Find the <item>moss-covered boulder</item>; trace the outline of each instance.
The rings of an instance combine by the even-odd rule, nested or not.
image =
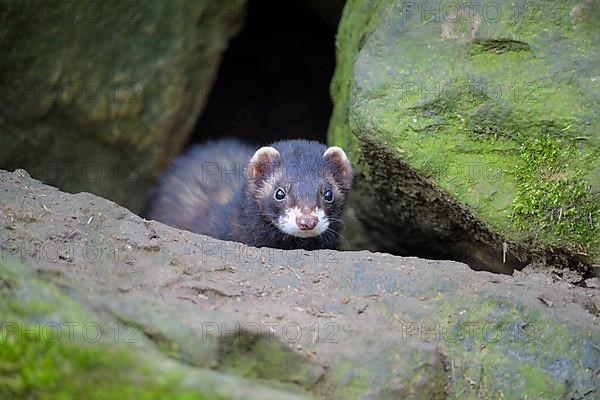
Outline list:
[[[600,331],[597,322],[600,298],[598,289],[578,287],[551,273],[528,271],[511,276],[475,271],[454,261],[432,261],[365,252],[289,251],[250,248],[238,243],[225,242],[144,220],[113,203],[90,194],[66,194],[30,178],[24,171],[0,174],[0,398],[97,399],[145,398],[256,399],[313,397],[327,399],[537,399],[592,398],[600,384]]]
[[[109,319],[91,305],[76,301],[59,290],[42,276],[34,274],[22,265],[0,261],[0,372],[0,396],[4,399],[77,399],[83,396],[89,399],[190,399],[202,400],[221,399],[277,399],[290,398],[301,400],[303,396],[266,387],[241,378],[201,368],[195,368],[174,360],[154,349],[152,342],[139,332],[137,327]]]
[[[0,166],[6,168],[24,168],[37,178],[71,192],[88,191],[107,197],[134,210],[140,209],[152,180],[184,144],[203,106],[228,40],[241,26],[245,0],[195,1],[81,1],[22,1],[0,0]]]
[[[382,250],[453,258],[469,263],[473,268],[509,272],[535,260],[589,271],[591,265],[600,263],[600,54],[600,2],[593,0],[459,3],[447,1],[348,0],[337,36],[337,69],[332,86],[335,109],[329,132],[329,141],[349,148],[359,170],[351,216],[360,218],[359,228],[368,228],[368,234],[348,236],[374,239],[366,245]]]

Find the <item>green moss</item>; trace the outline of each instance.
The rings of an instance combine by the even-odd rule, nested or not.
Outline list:
[[[343,383],[342,387],[337,388],[336,393],[340,398],[349,399],[361,398],[368,394],[370,386],[368,381],[369,373],[367,369],[358,367],[355,363],[347,360],[337,360],[332,363],[330,372],[334,381]]]
[[[77,344],[65,344],[63,340],[57,342],[55,336],[48,336],[50,331],[42,326],[20,319],[15,315],[11,315],[1,312],[3,321],[11,321],[11,330],[0,329],[0,398],[79,399],[84,394],[86,399],[162,399],[166,397],[174,399],[209,399],[198,393],[178,389],[180,377],[176,374],[158,376],[148,376],[144,366],[139,364],[134,357],[126,351],[107,346],[97,346]]]
[[[437,296],[431,298],[431,309],[423,316],[403,316],[404,321],[419,321],[417,325],[407,329],[403,326],[398,327],[399,331],[413,334],[412,339],[436,343],[445,357],[445,362],[450,380],[447,386],[447,398],[452,399],[543,399],[563,398],[570,393],[585,393],[597,383],[593,373],[600,367],[598,355],[593,348],[599,337],[596,331],[583,331],[569,323],[556,320],[538,308],[501,297],[492,296],[481,298],[481,294],[466,297],[447,292],[439,292]],[[392,309],[386,310],[390,317],[397,312]]]
[[[51,304],[43,301],[33,300],[25,302],[18,300],[11,300],[7,305],[15,314],[24,315],[28,315],[32,316],[48,314],[53,312],[57,309],[56,305]]]
[[[587,165],[591,160],[582,159],[574,144],[548,136],[542,136],[523,144],[520,153],[521,162],[514,168],[518,191],[513,202],[514,220],[518,228],[532,232],[546,240],[573,246],[574,242],[582,245],[585,251],[598,252],[600,244],[600,199],[597,193],[593,193],[591,186],[584,178],[585,173],[578,164]]]
[[[84,308],[68,299],[54,288],[31,277],[26,269],[13,265],[0,264],[1,283],[0,288],[0,355],[0,398],[79,399],[85,392],[85,397],[91,399],[161,399],[167,397],[177,399],[205,399],[201,394],[179,389],[180,376],[176,373],[158,375],[138,359],[136,349],[102,339],[96,343],[85,339],[97,334],[86,335],[82,329],[87,323],[100,320],[93,317]],[[103,329],[102,336],[107,337],[109,332],[102,322],[93,322]]]
[[[347,61],[354,59],[365,41],[366,36],[372,31],[376,19],[375,14],[383,0],[375,0],[367,2],[359,0],[347,0],[344,9],[336,37],[336,54],[337,66],[332,80],[330,89],[334,105],[334,110],[330,122],[328,134],[328,141],[330,145],[337,145],[343,147],[359,171],[363,168],[357,162],[360,156],[358,143],[355,137],[349,134],[350,130],[349,121],[349,103],[351,87],[350,77],[352,72],[352,63]]]
[[[471,54],[478,54],[484,52],[492,52],[498,54],[500,54],[511,51],[531,51],[531,47],[526,43],[520,41],[507,39],[489,39],[485,40],[481,39],[477,39],[472,42],[471,50]]]
[[[539,368],[533,368],[527,365],[522,365],[518,370],[521,375],[527,383],[524,388],[523,395],[524,398],[560,398],[564,392],[565,385],[550,378],[548,376],[545,372]]]
[[[313,374],[318,373],[319,367],[315,364],[311,364],[308,360],[295,353],[275,339],[262,336],[250,338],[254,333],[241,330],[232,337],[227,337],[221,348],[219,370],[225,372],[251,379],[265,382],[272,386],[300,393],[313,388],[317,377]],[[295,367],[290,368],[291,364]]]
[[[404,322],[399,321],[398,331],[408,335],[411,339],[435,343],[445,357],[446,370],[449,381],[446,387],[447,399],[559,399],[586,392],[598,384],[594,373],[600,366],[597,350],[593,348],[599,337],[595,330],[582,330],[568,322],[564,322],[536,307],[496,295],[470,294],[439,291],[428,300],[430,307],[419,315],[402,315],[402,321],[413,321],[408,329]],[[392,308],[382,310],[391,318],[398,313]],[[411,360],[411,365],[420,365],[419,359]]]
[[[500,298],[489,298],[479,303],[477,307],[465,309],[463,299],[446,298],[440,300],[440,306],[430,325],[439,327],[439,345],[451,364],[452,390],[451,398],[499,398],[512,399],[535,398],[561,398],[575,387],[585,389],[594,385],[593,370],[597,369],[598,357],[585,357],[587,343],[594,343],[589,332],[577,331],[566,323],[551,320],[538,310],[518,304],[510,303]],[[565,372],[571,368],[581,371],[576,377],[569,378]]]

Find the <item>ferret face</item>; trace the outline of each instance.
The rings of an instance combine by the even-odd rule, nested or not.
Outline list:
[[[346,197],[352,183],[352,171],[350,163],[343,150],[337,146],[328,148],[315,142],[299,141],[286,141],[277,143],[270,147],[263,147],[257,151],[250,162],[248,169],[250,189],[264,219],[279,229],[282,233],[301,238],[315,237],[325,233],[340,219]]]

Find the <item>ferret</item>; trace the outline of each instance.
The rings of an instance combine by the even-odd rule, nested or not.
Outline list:
[[[350,160],[340,147],[327,147],[315,141],[299,140],[279,141],[257,150],[237,140],[227,139],[194,146],[175,160],[159,180],[145,208],[144,217],[175,227],[225,240],[240,242],[257,247],[269,247],[285,249],[335,249],[341,226],[341,216],[353,179],[353,172]]]

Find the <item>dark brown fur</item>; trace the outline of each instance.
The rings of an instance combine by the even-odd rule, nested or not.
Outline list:
[[[145,216],[178,228],[212,236],[220,239],[236,241],[259,247],[273,247],[287,249],[303,248],[308,249],[335,248],[340,227],[340,219],[346,197],[352,183],[352,170],[348,161],[322,157],[327,147],[317,142],[298,140],[276,142],[270,146],[278,150],[279,155],[273,159],[266,158],[249,166],[255,150],[240,142],[233,140],[223,140],[194,147],[178,158],[174,162],[161,178],[146,208]],[[321,207],[330,219],[329,230],[319,236],[311,238],[300,238],[283,233],[275,224],[276,218],[290,206]],[[288,195],[284,202],[275,201],[273,195],[278,187],[285,188]],[[323,191],[331,189],[336,197],[330,205],[322,200]],[[256,175],[247,173],[251,167]]]

